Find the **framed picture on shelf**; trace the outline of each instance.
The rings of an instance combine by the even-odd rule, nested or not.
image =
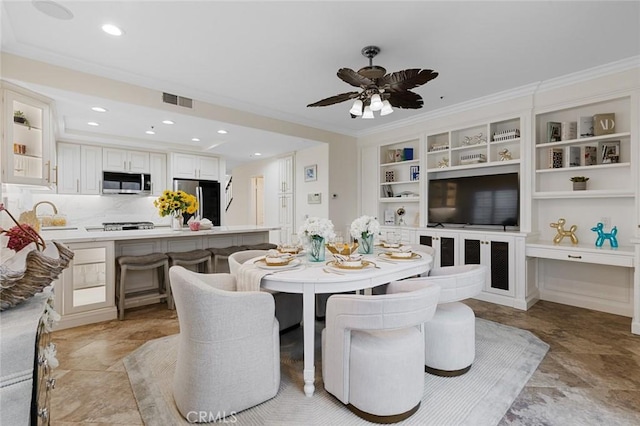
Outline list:
[[[304,169],[304,178],[305,182],[314,181],[318,180],[317,179],[317,165],[313,165],[309,166],[305,166]]]
[[[557,142],[561,141],[561,123],[559,122],[547,122],[547,142]]]
[[[410,179],[411,181],[415,181],[419,180],[419,166],[410,166]]]
[[[395,196],[394,195],[393,190],[391,185],[383,185],[383,197],[387,198],[391,198]]]
[[[618,163],[620,156],[620,143],[619,139],[614,141],[608,141],[600,142],[598,146],[598,156],[600,164],[607,164]]]

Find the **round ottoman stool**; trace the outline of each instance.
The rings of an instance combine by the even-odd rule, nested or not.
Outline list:
[[[475,358],[475,316],[473,310],[463,303],[453,302],[454,303],[439,304],[433,318],[425,324],[425,371],[438,376],[458,376],[468,372]]]

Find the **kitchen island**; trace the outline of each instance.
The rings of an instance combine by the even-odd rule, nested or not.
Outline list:
[[[188,227],[180,231],[174,231],[167,227],[157,227],[153,229],[113,231],[105,231],[92,227],[67,228],[54,230],[46,229],[40,233],[46,241],[56,241],[66,244],[74,253],[74,260],[54,284],[55,307],[62,317],[56,329],[63,329],[117,318],[117,312],[115,296],[116,258],[123,255],[143,255],[153,253],[188,251],[196,249],[221,248],[232,246],[253,245],[269,242],[269,232],[278,228],[272,227],[247,225],[214,227],[209,230],[190,231]],[[132,284],[127,284],[127,293],[144,293],[157,288],[155,271],[132,271]],[[149,302],[140,301],[139,306]],[[134,304],[127,307],[138,306]]]

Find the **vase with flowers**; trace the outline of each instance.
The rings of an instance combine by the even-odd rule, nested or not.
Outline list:
[[[325,260],[325,240],[331,239],[335,236],[333,223],[327,219],[315,217],[309,217],[305,221],[299,229],[298,234],[303,245],[308,251],[309,260],[313,262],[320,262]]]
[[[372,216],[363,215],[352,222],[350,228],[350,233],[353,238],[357,239],[359,244],[358,248],[358,252],[362,254],[373,254],[373,240],[375,235],[379,233],[380,229],[380,225],[376,218]]]
[[[157,209],[161,217],[171,216],[171,230],[181,230],[184,223],[183,213],[194,214],[198,209],[198,202],[195,196],[187,193],[181,190],[176,191],[165,190],[161,196],[154,200],[154,205]]]

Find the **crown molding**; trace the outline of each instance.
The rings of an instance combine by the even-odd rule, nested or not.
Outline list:
[[[432,111],[403,120],[365,130],[357,133],[359,138],[393,130],[397,130],[412,125],[462,112],[525,96],[529,96],[539,93],[617,73],[640,67],[640,56],[634,56],[629,58],[598,66],[559,77],[522,86],[475,99]]]

